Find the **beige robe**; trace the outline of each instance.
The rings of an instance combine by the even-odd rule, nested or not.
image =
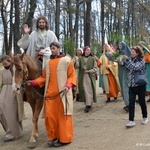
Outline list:
[[[19,109],[18,107],[18,103],[17,98],[12,89],[12,76],[10,70],[7,70],[3,68],[0,73],[0,84],[2,88],[1,87],[0,96],[0,121],[6,133],[5,137],[6,136],[8,138],[14,138],[16,139],[22,136],[23,129],[22,127],[21,116],[17,114]],[[20,106],[22,102],[23,105],[23,101],[19,103],[19,107]],[[22,113],[23,115],[25,114],[23,113]]]
[[[89,74],[84,74],[83,83],[85,93],[85,97],[86,101],[85,100],[85,105],[90,106],[92,106],[94,101],[93,93],[93,89],[90,78],[89,79]],[[97,70],[97,65],[96,60],[93,67],[94,68],[92,68],[90,73],[95,73]],[[84,57],[85,64],[87,62],[88,58],[86,58]]]

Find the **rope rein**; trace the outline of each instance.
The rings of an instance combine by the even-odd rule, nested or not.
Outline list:
[[[63,90],[56,94],[52,96],[47,96],[49,97],[44,96],[37,91],[34,87],[34,86],[31,85],[30,87],[33,89],[36,94],[45,99],[50,99],[50,100],[54,99],[62,93],[63,93],[62,97],[61,98],[64,96],[65,90]],[[23,86],[26,82],[25,80],[22,84],[22,88]]]
[[[38,92],[37,92],[33,86],[31,86],[34,91],[40,96],[44,98],[46,99],[44,100],[48,99],[49,100],[53,100],[62,93],[61,99],[62,99],[64,95],[65,97],[65,109],[66,107],[65,112],[66,118],[67,120],[67,113],[69,105],[67,97],[67,92],[66,94],[65,90],[60,91],[59,93],[52,96],[46,97],[45,97]]]
[[[47,96],[49,97],[44,96],[37,91],[34,87],[34,86],[31,85],[31,87],[34,91],[34,92],[40,96],[45,99],[48,99],[53,100],[54,99],[62,93],[63,93],[62,98],[64,95],[65,90],[63,90],[56,94],[52,96]]]

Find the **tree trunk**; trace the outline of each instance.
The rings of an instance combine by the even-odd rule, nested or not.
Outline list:
[[[56,11],[55,24],[55,32],[58,39],[59,39],[59,32],[60,18],[60,0],[56,0]]]
[[[13,16],[13,0],[11,0],[10,13],[10,26],[9,37],[9,41],[8,50],[11,51],[12,51],[12,45],[13,31],[13,22],[12,24]]]
[[[20,54],[21,53],[20,48],[21,47],[17,46],[17,43],[18,41],[21,37],[19,30],[20,21],[20,17],[19,4],[19,0],[14,0],[14,2],[15,6],[14,4],[15,10],[15,21],[13,26],[14,36],[14,54]]]
[[[102,45],[104,45],[104,44],[105,40],[104,42],[105,37],[105,33],[104,24],[104,0],[101,0],[101,29],[102,41]]]
[[[26,22],[28,25],[28,26],[32,27],[33,21],[32,23],[34,15],[36,7],[37,7],[36,2],[37,4],[37,0],[30,0],[30,8]]]
[[[8,45],[9,45],[8,41],[8,37],[7,33],[8,33],[7,23],[7,19],[6,15],[7,17],[6,13],[7,13],[4,6],[4,1],[2,0],[1,14],[2,18],[3,25],[4,31],[4,42],[3,46],[4,44],[4,49],[6,52],[7,55],[9,52],[9,50]]]
[[[131,28],[132,32],[130,33],[132,33],[131,37],[132,37],[131,41],[132,39],[132,45],[134,41],[133,40],[134,28],[134,11],[132,11],[131,16],[132,14],[132,19],[131,26],[132,30]],[[132,0],[131,5],[132,10],[134,10],[134,0]]]
[[[69,37],[71,41],[72,44],[74,42],[73,38],[74,40],[73,33],[72,20],[72,16],[71,5],[71,1],[69,0],[67,0],[67,6],[69,18]]]
[[[84,43],[86,47],[86,45],[90,46],[90,42],[91,30],[91,18],[90,20],[91,14],[91,1],[90,0],[86,2],[86,6],[87,8],[85,13],[84,26],[85,24],[84,29]]]
[[[79,2],[80,1],[76,0],[76,17],[74,29],[75,29],[76,37],[76,50],[78,46],[78,32],[79,26],[78,28],[79,24]]]

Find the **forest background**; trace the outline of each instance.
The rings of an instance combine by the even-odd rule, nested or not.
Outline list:
[[[11,50],[16,54],[22,53],[20,49],[17,45],[17,41],[20,39],[23,34],[23,24],[26,23],[35,31],[35,26],[36,20],[40,15],[44,15],[48,20],[50,24],[50,29],[54,31],[62,46],[63,51],[73,56],[77,47],[82,47],[89,45],[92,50],[98,57],[102,50],[102,46],[106,41],[106,39],[112,43],[116,48],[120,41],[124,41],[130,46],[136,45],[139,41],[144,40],[148,38],[150,43],[150,0],[0,0],[0,6],[1,10],[0,17],[0,40],[1,42],[0,47],[1,51],[1,55],[6,54]]]

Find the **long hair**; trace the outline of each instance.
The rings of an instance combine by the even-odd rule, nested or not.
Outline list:
[[[135,46],[130,49],[132,49],[138,54],[137,57],[138,59],[142,59],[144,57],[143,52],[140,46]]]
[[[49,24],[47,19],[45,18],[47,17],[41,16],[37,19],[36,26],[37,29],[40,27],[38,26],[39,20],[41,20],[41,19],[45,21],[46,25],[45,29],[46,27],[46,30],[49,30]]]
[[[1,58],[1,62],[5,60],[8,60],[6,61],[11,62],[11,58],[7,55],[5,55]]]

